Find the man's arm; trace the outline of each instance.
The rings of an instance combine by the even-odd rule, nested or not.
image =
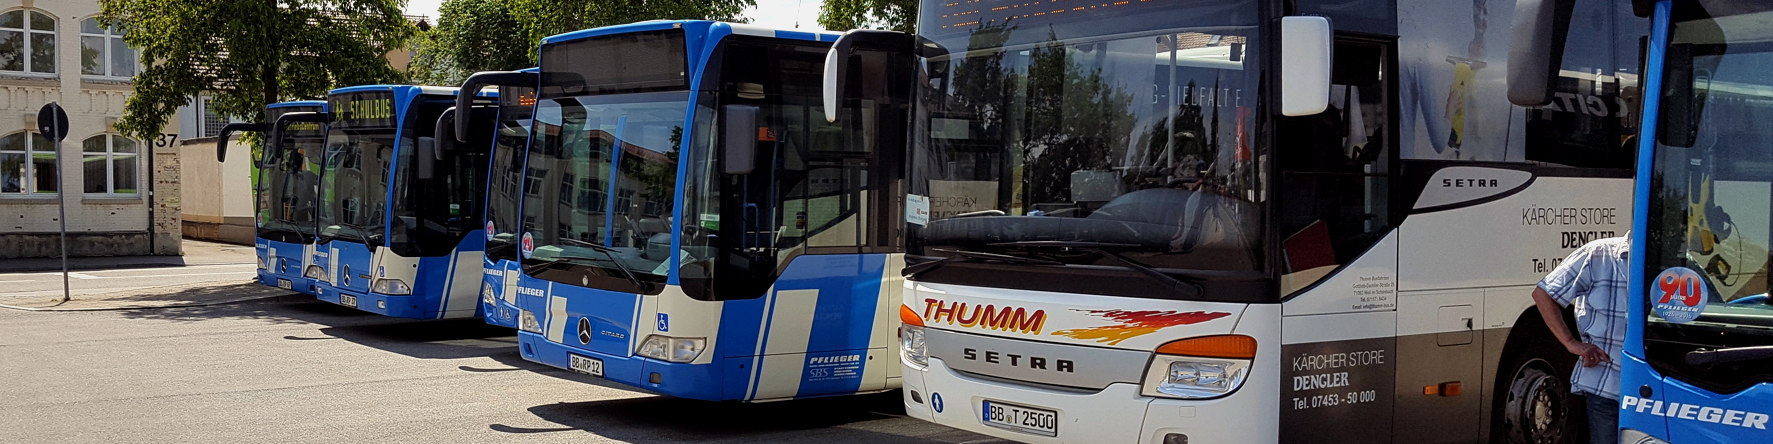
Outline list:
[[[1582,366],[1591,367],[1610,360],[1605,351],[1595,345],[1582,342],[1573,336],[1564,320],[1561,305],[1542,289],[1535,286],[1532,296],[1544,322],[1558,340],[1569,352],[1582,358]]]

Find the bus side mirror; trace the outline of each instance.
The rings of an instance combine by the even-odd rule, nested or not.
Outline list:
[[[1332,67],[1332,34],[1329,19],[1313,16],[1290,16],[1281,18],[1281,113],[1286,116],[1306,116],[1320,113],[1328,108]]]
[[[447,143],[453,139],[453,131],[455,127],[457,108],[452,107],[447,109],[441,114],[435,127],[434,132],[431,138],[434,144],[438,141],[443,141]],[[437,160],[441,160],[443,155],[442,150],[434,150],[434,156]],[[425,139],[421,136],[421,140]]]
[[[1696,70],[1691,44],[1668,44],[1665,55],[1664,75],[1657,125],[1657,140],[1660,144],[1673,147],[1691,147],[1695,144],[1703,109],[1709,90],[1709,77],[1702,70]]]
[[[535,72],[507,71],[486,71],[473,74],[465,80],[458,91],[456,99],[456,109],[471,109],[473,103],[480,90],[488,86],[515,86],[531,88],[536,88],[540,86],[540,74]],[[457,141],[465,142],[470,139],[470,123],[467,118],[453,125],[454,137]]]
[[[1507,79],[1508,97],[1511,103],[1525,107],[1539,107],[1550,103],[1553,98],[1552,88],[1555,84],[1561,68],[1565,42],[1575,0],[1519,0],[1516,5],[1513,18],[1511,39],[1507,65]]]
[[[225,162],[226,154],[229,140],[235,132],[263,132],[265,124],[260,123],[229,123],[222,128],[220,133],[217,138],[216,158],[218,162]]]
[[[420,137],[416,139],[416,151],[414,154],[414,158],[416,165],[416,178],[420,180],[430,180],[434,178],[435,174],[435,167],[438,155],[437,151],[437,139],[430,137]]]
[[[913,36],[902,32],[878,30],[852,30],[839,37],[828,52],[824,64],[824,79],[822,83],[822,104],[827,122],[835,122],[841,105],[838,97],[846,88],[850,57],[857,49],[867,49],[911,53],[915,51]]]
[[[758,132],[757,118],[758,108],[754,106],[740,105],[726,105],[723,109],[725,124],[722,142],[722,166],[724,174],[735,175],[745,175],[751,173],[754,167]]]

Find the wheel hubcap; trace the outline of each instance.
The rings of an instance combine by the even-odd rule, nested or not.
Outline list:
[[[1535,360],[1523,365],[1516,373],[1510,387],[1505,414],[1510,441],[1520,443],[1547,444],[1556,443],[1562,434],[1568,416],[1564,399],[1559,391],[1564,389],[1561,379],[1542,370],[1544,362]]]

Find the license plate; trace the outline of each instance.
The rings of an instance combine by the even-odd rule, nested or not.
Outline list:
[[[340,304],[346,306],[352,307],[354,308],[358,306],[357,297],[350,295],[340,294]]]
[[[292,289],[292,282],[287,279],[278,279],[277,286],[282,289],[288,290]]]
[[[1056,411],[1044,409],[1026,407],[989,401],[982,401],[982,419],[985,424],[992,426],[1025,433],[1048,436],[1057,436],[1058,417]]]
[[[571,370],[578,372],[600,377],[604,376],[603,363],[601,359],[569,354],[569,366]]]

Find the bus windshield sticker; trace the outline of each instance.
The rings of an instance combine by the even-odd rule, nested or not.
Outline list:
[[[494,221],[488,220],[485,224],[484,234],[487,241],[493,241],[495,237],[496,230],[495,229],[496,227]]]
[[[523,258],[528,260],[532,256],[534,249],[534,244],[532,235],[528,232],[526,232],[522,235],[521,240],[520,251]]]
[[[930,213],[930,207],[929,200],[924,196],[909,193],[906,197],[906,222],[911,224],[922,225],[928,225]]]
[[[1695,320],[1705,309],[1708,299],[1703,281],[1698,273],[1685,267],[1674,267],[1665,270],[1657,276],[1655,283],[1661,294],[1654,299],[1653,309],[1655,314],[1673,323],[1682,324]]]

